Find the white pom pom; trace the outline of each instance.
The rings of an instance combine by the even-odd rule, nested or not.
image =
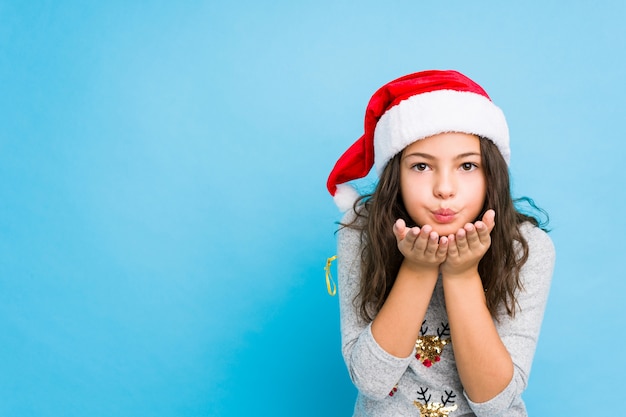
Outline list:
[[[333,198],[334,198],[335,203],[342,212],[346,211],[353,208],[354,204],[360,196],[358,192],[351,185],[345,184],[338,184],[337,189]]]

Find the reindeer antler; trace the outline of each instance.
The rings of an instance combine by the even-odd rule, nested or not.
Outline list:
[[[441,331],[439,327],[437,329],[437,335],[439,338],[443,338],[445,336],[450,336],[450,330],[449,323],[440,322],[443,328]]]
[[[441,399],[443,406],[447,406],[449,404],[447,403],[454,404],[455,402],[455,400],[456,396],[453,391],[454,390],[450,390],[450,392],[443,390],[446,396],[445,400],[443,395],[442,394]]]
[[[429,389],[427,388],[419,387],[421,388],[417,391],[418,397],[418,399],[422,400],[426,404],[428,404],[431,398],[431,397],[430,393],[427,398],[426,395],[427,394]]]

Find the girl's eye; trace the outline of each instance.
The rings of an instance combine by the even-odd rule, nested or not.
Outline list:
[[[461,165],[461,169],[464,171],[471,171],[477,168],[477,165],[473,163],[467,162],[462,164]]]
[[[428,165],[425,163],[415,163],[412,168],[417,171],[424,171],[428,169]]]

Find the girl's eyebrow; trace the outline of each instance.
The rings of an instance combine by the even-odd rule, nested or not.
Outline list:
[[[476,156],[480,157],[482,155],[478,152],[465,152],[467,153],[463,153],[456,156],[455,159],[461,159],[472,156]]]
[[[403,159],[414,156],[415,157],[420,157],[429,160],[431,160],[438,159],[434,156],[426,153],[418,152],[413,152],[413,153],[405,155]],[[480,157],[482,155],[478,152],[466,152],[458,155],[454,157],[455,160],[462,159],[472,156],[476,156]]]
[[[418,152],[413,152],[413,153],[405,155],[404,155],[403,159],[414,156],[416,157],[420,157],[425,159],[429,159],[430,160],[435,159],[435,157],[429,154]]]

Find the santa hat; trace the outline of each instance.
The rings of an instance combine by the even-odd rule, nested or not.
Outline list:
[[[459,72],[448,70],[430,70],[407,75],[386,84],[374,93],[366,109],[364,133],[339,159],[331,172],[327,182],[327,187],[339,208],[344,211],[352,207],[359,195],[348,182],[365,177],[374,165],[379,175],[392,157],[414,142],[443,132],[458,132],[472,134],[489,139],[496,145],[507,163],[510,158],[509,137],[508,128],[503,112],[491,100],[485,91],[476,83]]]

